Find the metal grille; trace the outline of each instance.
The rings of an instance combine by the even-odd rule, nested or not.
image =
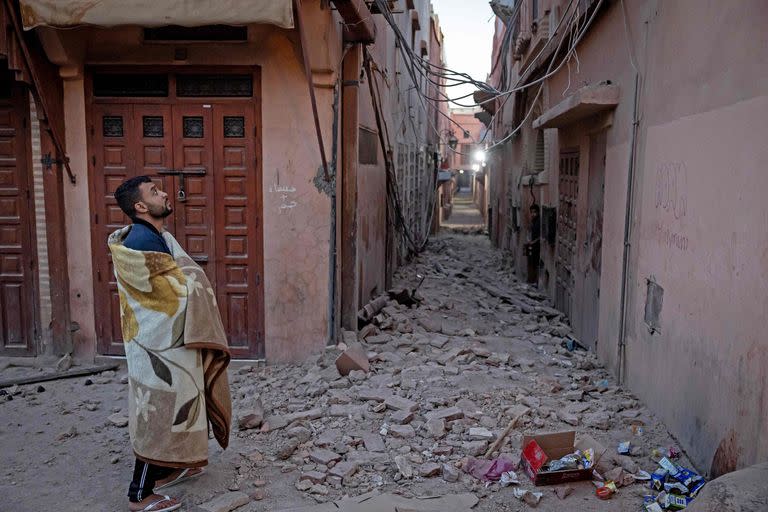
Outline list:
[[[559,202],[557,222],[556,280],[556,285],[555,306],[570,317],[574,284],[574,258],[576,250],[576,235],[579,165],[579,155],[578,150],[565,150],[560,153],[559,184]]]
[[[104,73],[94,75],[93,82],[94,96],[99,97],[168,97],[168,76],[164,74],[112,74]]]
[[[164,134],[163,117],[159,116],[143,116],[143,137],[148,138],[162,138]]]
[[[181,74],[177,76],[177,97],[251,97],[253,94],[253,79],[251,75],[191,75]]]
[[[224,116],[223,120],[224,126],[224,136],[227,138],[241,138],[245,137],[245,133],[244,116]]]
[[[203,116],[183,116],[183,137],[188,138],[204,138],[204,133]]]
[[[123,120],[122,116],[103,116],[103,137],[123,137],[124,133],[123,126]]]

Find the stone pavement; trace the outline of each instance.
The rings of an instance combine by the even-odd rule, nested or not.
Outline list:
[[[344,333],[344,345],[330,348],[300,365],[233,366],[230,371],[235,419],[230,448],[223,452],[211,442],[211,463],[205,476],[168,490],[184,500],[187,511],[276,511],[324,503],[369,492],[394,493],[403,497],[472,494],[480,500],[472,511],[528,510],[639,510],[647,483],[629,484],[639,469],[655,470],[654,451],[676,445],[664,427],[635,396],[617,385],[592,353],[564,348],[571,329],[539,292],[516,280],[484,236],[448,234],[433,238],[425,252],[397,272],[396,286],[416,286],[418,273],[426,278],[418,292],[422,304],[410,308],[390,300],[361,333],[359,352],[350,356],[351,363],[371,367],[341,376],[333,362],[345,348],[358,346],[355,333]],[[126,490],[133,463],[125,423],[126,378],[125,371],[8,389],[0,398],[0,448],[3,468],[0,492],[13,512],[38,511],[126,510]],[[481,482],[463,471],[470,457],[480,457],[514,417],[522,417],[499,452],[518,462],[523,434],[572,430],[594,437],[608,449],[597,470],[627,483],[610,501],[597,500],[591,481],[537,488],[518,470],[519,484],[507,487]],[[523,499],[515,498],[515,488],[543,493],[538,504],[531,494]],[[615,449],[620,441],[631,441],[631,455],[618,455]]]

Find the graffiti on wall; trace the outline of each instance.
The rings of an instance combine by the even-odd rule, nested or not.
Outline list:
[[[666,248],[686,252],[689,248],[689,240],[676,221],[686,217],[688,209],[687,165],[682,161],[672,161],[659,164],[656,169],[655,184],[655,208],[659,213],[659,217],[656,223],[656,237],[659,244]]]
[[[296,188],[292,186],[280,185],[274,184],[269,187],[269,192],[279,194],[281,202],[279,209],[280,213],[295,208],[298,204],[295,200],[291,199],[292,195],[296,193]]]
[[[688,207],[687,194],[687,168],[685,162],[668,162],[657,165],[656,174],[656,184],[655,207],[673,215],[675,220],[686,216]]]

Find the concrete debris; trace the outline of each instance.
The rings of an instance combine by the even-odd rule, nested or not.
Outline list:
[[[336,367],[340,375],[345,376],[354,370],[359,370],[365,372],[369,372],[369,361],[366,353],[360,344],[354,344],[339,355],[335,362]]]
[[[402,477],[408,479],[413,477],[414,471],[412,466],[408,460],[402,455],[399,455],[393,458],[396,465],[398,471]]]
[[[264,409],[261,400],[257,400],[252,408],[241,413],[238,420],[239,428],[244,430],[262,427],[261,426],[264,420]]]
[[[71,356],[68,352],[58,360],[56,364],[56,368],[58,372],[64,372],[68,370],[72,367],[73,360]]]
[[[482,510],[518,510],[533,506],[554,511],[564,507],[547,489],[548,501],[528,490],[510,505],[510,491],[494,481],[488,488],[460,470],[471,457],[488,461],[504,457],[518,463],[524,433],[576,430],[615,448],[617,441],[630,441],[632,458],[614,453],[601,459],[597,470],[626,486],[639,470],[654,468],[653,449],[675,445],[665,429],[633,394],[618,386],[593,353],[576,347],[568,325],[543,297],[511,275],[500,255],[490,251],[487,238],[457,238],[453,235],[430,241],[430,249],[396,272],[396,288],[411,292],[426,275],[418,293],[421,301],[406,305],[390,298],[379,302],[370,322],[357,333],[343,330],[340,341],[300,364],[250,365],[230,369],[233,410],[239,429],[232,433],[229,450],[211,465],[211,470],[226,473],[199,479],[201,489],[184,496],[191,509],[204,501],[203,510],[226,510],[263,488],[261,501],[243,508],[275,511],[301,503],[318,505],[307,510],[337,510],[333,504],[347,502],[347,510],[366,510],[380,488],[400,495],[401,510],[430,510],[440,493],[473,490],[487,502]],[[116,473],[110,461],[130,452],[127,430],[112,427],[128,424],[122,408],[126,391],[122,371],[101,377],[112,382],[84,387],[82,379],[70,380],[72,401],[51,383],[41,395],[31,385],[0,389],[4,417],[11,418],[0,434],[12,437],[17,417],[37,410],[54,412],[48,418],[38,414],[34,428],[24,430],[15,445],[53,438],[52,446],[88,443],[117,448],[94,462],[94,470],[104,474]],[[619,491],[609,503],[617,510],[637,509],[637,493]],[[36,471],[60,471],[58,464],[46,464],[45,459],[35,461]],[[26,471],[18,461],[6,469],[15,478]],[[572,488],[560,485],[552,490],[561,499],[567,498]],[[531,484],[521,470],[516,469],[521,488]],[[571,496],[569,509],[579,509],[580,497]],[[348,501],[367,494],[371,497],[364,504]],[[432,495],[427,501],[407,497]],[[25,445],[24,457],[34,458]],[[229,486],[240,491],[223,494]]]
[[[250,502],[250,497],[246,494],[242,492],[228,492],[230,493],[223,494],[204,504],[200,505],[201,509],[207,512],[229,512],[247,504]]]
[[[532,507],[537,507],[544,493],[539,492],[535,492],[523,489],[517,488],[513,489],[514,496]]]
[[[108,417],[108,421],[113,425],[117,427],[121,428],[128,427],[129,418],[121,413],[114,413]]]

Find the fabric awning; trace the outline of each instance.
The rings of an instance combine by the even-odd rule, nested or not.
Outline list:
[[[21,0],[20,4],[24,28],[28,30],[38,26],[67,27],[82,25],[113,26],[122,25],[136,25],[146,27],[177,25],[192,27],[196,26],[220,24],[229,25],[242,25],[254,23],[270,24],[285,28],[293,28],[293,17],[292,0],[92,0]]]

